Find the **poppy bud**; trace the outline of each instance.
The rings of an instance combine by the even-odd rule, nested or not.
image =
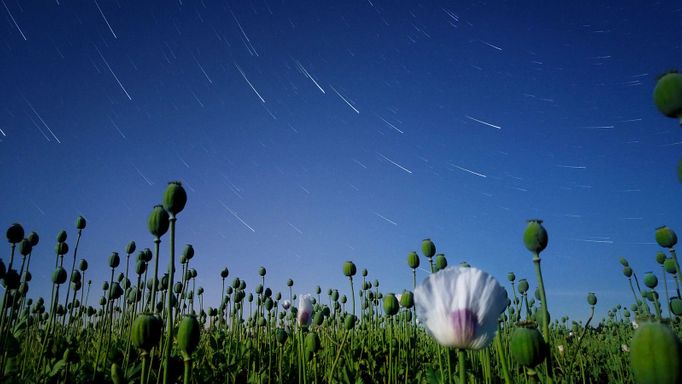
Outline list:
[[[356,268],[355,264],[351,261],[346,261],[343,265],[343,272],[346,277],[351,277],[355,275],[356,273]]]
[[[18,223],[14,223],[7,229],[6,234],[7,239],[9,243],[15,244],[21,242],[24,237],[24,230],[22,226]]]
[[[546,231],[542,225],[542,220],[536,219],[529,220],[523,236],[524,244],[528,250],[534,253],[539,253],[543,251],[546,247],[548,243],[548,235]]]
[[[419,267],[420,263],[419,257],[415,251],[413,251],[408,254],[407,259],[408,266],[413,269],[417,269]]]
[[[656,241],[661,247],[666,248],[672,248],[676,245],[677,241],[677,237],[674,231],[666,226],[662,226],[657,228],[655,232],[655,237]]]
[[[185,315],[183,318],[178,328],[177,337],[177,345],[183,356],[186,360],[190,358],[191,355],[197,347],[200,340],[200,325],[195,315]]]
[[[126,249],[126,254],[130,255],[130,254],[134,253],[136,249],[136,245],[135,241],[131,241],[127,244]]]
[[[85,229],[86,225],[86,219],[82,216],[78,216],[76,220],[76,227],[78,230],[82,230]]]
[[[169,182],[163,198],[163,205],[164,209],[168,211],[173,217],[179,213],[183,210],[186,204],[187,200],[187,195],[185,190],[179,181],[173,181]]]
[[[165,234],[168,230],[170,222],[168,212],[164,209],[162,205],[155,205],[152,210],[148,218],[148,228],[150,232],[155,238],[159,238]]]
[[[424,256],[428,258],[432,258],[435,255],[436,251],[435,244],[430,240],[432,239],[427,238],[422,241],[422,252]]]
[[[682,379],[682,347],[679,340],[673,331],[667,326],[661,323],[651,323],[647,322],[639,325],[632,339],[630,350],[631,368],[634,375],[635,382],[642,383],[679,383]]]
[[[678,118],[682,118],[682,76],[674,70],[665,74],[659,78],[654,89],[653,96],[654,102],[659,111],[667,117]]]

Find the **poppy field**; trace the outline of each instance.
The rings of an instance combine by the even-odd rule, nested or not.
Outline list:
[[[121,255],[114,251],[108,259],[108,281],[89,281],[88,261],[77,254],[81,236],[87,236],[87,221],[80,215],[70,233],[65,230],[57,234],[51,292],[30,292],[32,250],[51,246],[35,232],[27,233],[20,223],[11,224],[5,232],[9,246],[0,255],[1,301],[0,308],[0,383],[12,383],[362,383],[682,383],[682,294],[682,275],[676,251],[677,234],[665,225],[651,232],[659,251],[650,261],[652,272],[636,272],[626,259],[613,260],[613,269],[623,269],[623,290],[633,293],[630,301],[610,308],[605,319],[593,320],[598,296],[585,291],[585,319],[556,318],[549,312],[542,271],[542,253],[549,244],[548,230],[538,218],[519,228],[519,247],[525,246],[536,275],[518,279],[513,271],[500,280],[469,264],[450,265],[431,239],[422,240],[419,252],[407,250],[403,268],[412,270],[412,279],[404,284],[413,288],[402,292],[383,292],[379,279],[370,280],[361,260],[347,261],[338,268],[348,280],[348,286],[298,293],[292,279],[281,285],[269,282],[266,266],[256,266],[260,280],[249,282],[231,274],[227,266],[210,278],[221,282],[220,307],[203,306],[204,289],[196,284],[192,245],[176,246],[176,223],[181,222],[188,195],[180,182],[169,182],[161,200],[147,216],[150,248],[138,249],[136,242],[127,243]],[[660,79],[653,99],[667,117],[682,118],[682,76],[673,72]],[[417,282],[416,271],[420,266],[432,272],[423,282]],[[171,252],[160,253],[162,241]]]

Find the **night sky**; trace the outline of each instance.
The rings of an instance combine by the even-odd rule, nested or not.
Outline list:
[[[405,256],[429,236],[453,265],[465,261],[496,276],[506,287],[509,270],[536,286],[531,256],[521,242],[527,219],[542,218],[551,238],[542,258],[550,312],[583,321],[588,316],[587,291],[598,294],[598,317],[617,304],[630,305],[632,296],[617,259],[625,256],[639,275],[661,269],[655,262],[654,228],[665,224],[682,232],[682,187],[677,180],[676,163],[682,152],[682,130],[676,120],[663,117],[651,102],[657,75],[682,64],[682,7],[678,2],[586,1],[477,2],[356,0],[352,1],[34,1],[0,0],[0,217],[5,228],[15,221],[42,236],[33,254],[30,296],[49,296],[57,231],[66,229],[73,250],[77,215],[88,219],[77,256],[91,263],[85,279],[94,280],[89,302],[96,305],[109,272],[107,258],[114,250],[122,255],[130,239],[141,249],[154,246],[146,222],[153,205],[160,203],[168,181],[181,180],[189,200],[177,223],[177,252],[190,242],[197,251],[191,265],[198,270],[198,284],[206,288],[205,305],[218,305],[222,267],[255,288],[259,265],[267,268],[266,284],[288,297],[287,278],[295,280],[294,292],[313,292],[316,286],[351,291],[340,267],[350,259],[386,292],[413,288]],[[161,269],[167,269],[168,239],[163,237]],[[1,257],[8,263],[9,246]],[[71,251],[64,262],[70,270]]]

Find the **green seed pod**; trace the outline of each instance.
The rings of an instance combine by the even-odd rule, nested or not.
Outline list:
[[[183,284],[180,282],[176,282],[174,285],[173,290],[175,294],[179,294],[182,292],[183,288]]]
[[[225,279],[226,278],[228,277],[229,273],[229,272],[228,268],[224,268],[220,273],[221,278]]]
[[[306,336],[305,338],[304,345],[306,351],[308,352],[312,352],[313,354],[320,350],[321,346],[321,345],[319,337],[316,332],[309,332]]]
[[[19,286],[18,290],[21,295],[24,296],[26,295],[29,289],[29,287],[27,283],[26,282],[22,282]]]
[[[396,297],[393,293],[388,293],[383,299],[383,307],[384,311],[387,316],[392,316],[398,313],[399,309],[399,303]]]
[[[529,368],[533,368],[544,360],[547,354],[547,347],[541,334],[537,329],[534,323],[523,323],[516,327],[512,333],[510,341],[510,351],[513,359],[522,365]]]
[[[81,259],[79,265],[79,269],[81,272],[85,272],[88,268],[88,264],[87,260],[83,259]]]
[[[343,272],[346,277],[351,277],[355,275],[356,273],[356,268],[355,264],[351,261],[346,261],[343,265]]]
[[[55,247],[55,253],[58,255],[64,255],[67,253],[68,253],[69,248],[67,243],[63,242],[58,242]]]
[[[313,317],[313,325],[317,326],[321,326],[323,324],[324,320],[324,316],[322,312],[321,311],[317,311]]]
[[[439,270],[445,269],[447,266],[447,260],[444,254],[441,253],[441,254],[436,255],[435,261],[436,269]]]
[[[135,241],[130,241],[127,245],[125,250],[126,254],[130,255],[130,254],[134,253],[136,249],[136,245]]]
[[[668,258],[664,261],[663,265],[666,272],[670,274],[676,274],[677,272],[677,268],[674,259],[670,258]]]
[[[109,267],[113,269],[117,268],[120,263],[120,258],[117,252],[113,252],[112,255],[109,256],[108,261]]]
[[[109,291],[109,300],[115,300],[119,298],[123,295],[124,292],[121,286],[118,282],[114,282],[111,287]]]
[[[185,359],[188,359],[197,347],[200,339],[200,329],[201,327],[195,315],[185,315],[183,318],[178,328],[177,337],[177,345],[182,354]]]
[[[111,366],[111,378],[113,383],[116,384],[123,384],[125,383],[123,370],[122,369],[117,363],[113,363]]]
[[[259,270],[258,272],[259,276],[264,277],[266,274],[266,268],[262,266],[258,268],[260,269]]]
[[[149,353],[153,347],[158,345],[162,333],[163,323],[158,317],[148,313],[143,313],[138,316],[132,324],[131,333],[131,340],[133,345],[137,348]]]
[[[404,308],[412,308],[414,305],[414,296],[412,292],[410,291],[406,290],[401,294],[400,301],[400,306]]]
[[[682,316],[682,300],[678,297],[674,297],[670,299],[670,308],[672,313],[677,316]]]
[[[39,241],[39,235],[35,232],[31,232],[28,237],[28,238],[31,243],[32,247],[34,247],[38,245]]]
[[[665,74],[659,78],[654,89],[653,96],[654,102],[659,111],[667,117],[678,118],[682,117],[682,76],[674,70]]]
[[[86,225],[86,219],[82,216],[78,216],[76,220],[76,221],[75,225],[78,230],[82,230],[85,229]]]
[[[666,226],[661,226],[656,229],[655,234],[656,241],[661,247],[666,248],[672,248],[676,245],[677,241],[677,237],[674,231]]]
[[[72,283],[81,282],[81,278],[82,278],[80,271],[76,270],[74,270],[71,276],[71,281]]]
[[[15,269],[11,269],[7,271],[6,272],[3,279],[3,284],[8,292],[10,290],[18,289],[20,285],[20,277],[16,270]],[[64,274],[66,274],[66,271],[64,271]]]
[[[623,257],[620,257],[619,261],[621,265],[625,267],[629,266],[629,264],[627,260]]]
[[[521,279],[518,284],[518,289],[519,293],[524,294],[528,291],[529,287],[529,284],[527,280],[525,279]]]
[[[344,328],[348,331],[352,330],[354,328],[356,321],[356,316],[355,316],[351,314],[346,314],[345,318],[344,319]]]
[[[523,239],[525,245],[528,250],[534,253],[539,253],[543,251],[546,247],[548,243],[548,235],[545,229],[542,225],[543,220],[535,219],[529,220],[526,228],[524,232]]]
[[[246,282],[243,280],[240,281],[239,289],[243,291],[244,290],[246,289]]]
[[[168,212],[164,209],[162,205],[155,205],[152,210],[148,218],[148,228],[150,232],[155,238],[159,238],[163,236],[168,230],[170,222],[169,220],[170,218]]]
[[[682,382],[682,347],[679,340],[673,331],[667,326],[661,323],[651,323],[647,322],[639,325],[633,337],[630,349],[631,368],[634,375],[635,383],[668,383],[673,384]]]
[[[29,239],[23,239],[20,243],[19,247],[19,251],[22,256],[28,256],[32,251],[32,245]]]
[[[422,252],[424,256],[428,258],[432,258],[435,254],[436,253],[436,249],[435,244],[430,240],[432,239],[427,238],[422,241]]]
[[[629,266],[625,266],[623,269],[623,272],[624,276],[629,278],[631,277],[633,273],[633,269]]]
[[[647,272],[644,276],[643,280],[645,285],[649,288],[653,289],[656,288],[657,284],[658,284],[658,280],[655,274],[651,272]]]
[[[186,244],[185,248],[184,248],[182,256],[188,261],[192,259],[195,253],[192,245],[190,244]]]
[[[408,255],[407,258],[407,262],[409,267],[413,269],[417,269],[419,267],[420,263],[419,257],[415,251],[411,251]]]
[[[183,210],[186,204],[187,200],[187,195],[185,190],[182,185],[179,181],[173,181],[168,183],[168,185],[163,197],[163,205],[164,209],[168,211],[170,215],[174,217]]]
[[[589,292],[587,296],[587,301],[590,306],[595,306],[597,302],[597,298],[595,294],[593,292]]]
[[[199,287],[197,290],[197,295],[199,295],[199,296],[203,294],[204,293],[204,289],[203,287]]]
[[[66,241],[67,239],[67,233],[65,230],[61,230],[58,234],[56,238],[58,243],[62,243]]]
[[[288,287],[292,287],[294,285],[294,281],[292,279],[288,279],[287,281],[287,285]]]
[[[666,254],[660,251],[656,253],[656,262],[661,265],[665,262],[666,258]]]
[[[22,274],[21,280],[25,281],[26,282],[30,282],[32,279],[32,274],[28,271],[24,271],[23,276]],[[4,269],[0,275],[5,276],[4,275]],[[3,266],[4,268],[4,263]],[[1,276],[0,277],[1,279]]]
[[[342,295],[340,298],[340,302],[343,304],[344,304],[347,302],[347,298],[346,295]]]
[[[368,270],[365,268],[363,268],[361,273],[363,277],[366,277],[368,274]]]
[[[58,267],[52,274],[52,282],[55,284],[59,285],[63,284],[66,280],[67,278],[67,274],[66,270],[62,267]]]
[[[142,260],[138,260],[136,264],[136,273],[137,275],[141,275],[145,273],[147,268],[147,264],[143,261]]]
[[[513,272],[509,272],[507,276],[508,280],[508,281],[513,282],[514,282],[516,277],[514,273]]]
[[[338,301],[339,297],[339,293],[338,290],[333,290],[331,297],[334,302]]]
[[[18,223],[13,223],[15,224],[10,225],[6,232],[6,237],[9,243],[15,244],[21,242],[24,237],[24,230],[22,226]]]
[[[267,311],[271,311],[274,306],[274,302],[273,301],[270,297],[267,297],[264,303],[264,307]]]
[[[532,317],[534,321],[538,324],[543,324],[543,318],[545,313],[543,309],[541,308],[540,308],[534,312]],[[551,317],[549,313],[547,313],[547,323],[549,324],[551,321]],[[533,306],[531,303],[531,307]]]

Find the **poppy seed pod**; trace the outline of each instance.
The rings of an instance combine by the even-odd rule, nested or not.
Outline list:
[[[281,345],[282,345],[286,342],[288,338],[288,334],[285,329],[281,328],[277,328],[275,332],[275,337],[277,342]]]
[[[346,261],[343,265],[343,272],[346,277],[351,277],[355,275],[357,271],[356,268],[355,264],[351,261]]]
[[[362,276],[365,277],[368,275],[368,270],[365,268],[363,268],[361,272]]]
[[[287,285],[288,287],[292,287],[294,285],[294,281],[292,279],[288,279],[287,281]]]
[[[525,245],[528,250],[534,253],[539,253],[543,251],[546,247],[548,243],[548,235],[545,229],[542,225],[543,220],[535,219],[529,220],[526,228],[524,232],[523,239]]]
[[[266,271],[265,267],[261,266],[260,268],[259,266],[259,270],[258,272],[259,276],[264,277],[266,275]]]
[[[677,272],[677,268],[674,259],[670,258],[668,258],[664,261],[663,266],[666,272],[670,274],[676,274]]]
[[[10,225],[6,232],[6,237],[9,243],[15,244],[21,242],[24,237],[24,230],[22,226],[18,223],[13,223],[15,224]]]
[[[628,262],[624,257],[620,257],[619,261],[621,265],[625,267],[630,265],[629,264]]]
[[[667,326],[661,323],[652,323],[648,322],[639,325],[632,339],[630,350],[631,369],[636,383],[679,383],[682,379],[682,347],[679,340],[673,331]]]
[[[508,280],[508,281],[513,282],[514,282],[516,277],[514,273],[513,272],[509,272],[507,276]]]
[[[36,232],[32,232],[28,235],[27,239],[28,238],[32,246],[33,247],[37,246],[39,242],[39,236]]]
[[[120,258],[117,252],[114,252],[109,256],[108,261],[109,267],[113,269],[118,267],[118,266],[120,263]]]
[[[183,318],[178,328],[177,337],[177,344],[184,358],[188,359],[195,350],[200,340],[200,329],[201,327],[195,315],[185,315]]]
[[[81,230],[85,229],[86,225],[86,219],[82,216],[78,216],[75,224],[77,229],[80,230]]]
[[[513,359],[525,367],[532,368],[536,366],[544,360],[547,354],[547,347],[542,335],[537,329],[535,323],[531,322],[524,322],[514,329],[510,341],[510,351]]]
[[[525,279],[521,279],[518,284],[518,289],[519,293],[524,294],[528,291],[529,287],[529,284],[527,280]]]
[[[672,71],[665,74],[659,78],[654,89],[653,96],[654,102],[658,110],[667,117],[678,118],[682,118],[682,75],[674,71]]]
[[[56,238],[58,243],[62,243],[66,241],[67,239],[67,233],[65,230],[61,230],[58,234]]]
[[[136,249],[136,245],[135,241],[130,241],[127,245],[125,250],[126,254],[130,255],[130,254],[134,253]]]
[[[226,278],[227,278],[229,274],[229,270],[226,268],[224,268],[220,273],[221,278],[225,279]]]
[[[63,284],[66,280],[67,278],[67,274],[66,270],[62,267],[58,267],[52,274],[52,282],[55,284],[59,285]]]
[[[597,298],[595,294],[593,292],[589,292],[587,296],[587,301],[590,306],[595,306],[597,302]]]
[[[404,290],[400,297],[400,306],[401,306],[408,309],[413,307],[414,303],[414,296],[412,292],[410,291]]]
[[[678,297],[674,297],[670,299],[670,301],[669,305],[672,313],[677,316],[682,316],[682,300]]]
[[[651,272],[647,272],[644,276],[643,280],[645,285],[649,288],[652,289],[656,288],[657,284],[658,284],[658,280],[655,274]]]
[[[407,262],[409,267],[413,269],[417,269],[419,267],[420,263],[419,257],[415,251],[411,251],[408,255],[407,258]]]
[[[131,333],[131,340],[133,345],[137,348],[147,352],[148,353],[159,343],[162,331],[163,323],[157,316],[149,313],[143,313],[138,316],[132,324]]]
[[[345,318],[344,319],[344,328],[348,331],[349,331],[354,328],[356,321],[356,316],[355,316],[351,314],[346,314]]]
[[[316,352],[318,352],[321,347],[320,339],[316,332],[309,332],[306,336],[304,341],[304,345],[306,356],[309,360]]]
[[[32,251],[32,245],[29,239],[24,239],[20,242],[19,251],[22,256],[28,256]]]
[[[396,297],[393,293],[388,293],[383,299],[383,307],[384,311],[387,316],[392,316],[398,313],[399,309],[399,303]]]
[[[184,248],[182,256],[184,256],[187,261],[191,260],[195,254],[193,246],[190,244],[186,244],[185,248]]]
[[[11,269],[7,271],[6,272],[3,279],[3,283],[7,291],[8,290],[13,290],[18,288],[20,284],[20,277],[16,270],[12,269]],[[66,274],[66,271],[64,271],[64,274]]]
[[[88,268],[88,264],[87,260],[83,259],[81,259],[79,264],[79,268],[81,272],[85,272]]]
[[[656,262],[661,265],[665,262],[666,258],[666,254],[660,251],[656,253]]]
[[[170,222],[170,218],[168,212],[164,209],[162,205],[155,205],[152,210],[148,218],[148,229],[152,235],[156,238],[162,237],[168,230]]]
[[[168,185],[163,197],[163,205],[164,209],[168,211],[173,217],[179,213],[183,210],[186,204],[187,200],[187,195],[185,190],[182,185],[179,181],[173,181],[168,183]]]
[[[655,237],[656,241],[661,247],[666,248],[672,248],[676,245],[677,241],[677,237],[674,231],[666,226],[661,226],[656,229],[655,233]]]
[[[436,253],[436,249],[435,244],[430,240],[432,239],[427,238],[422,241],[422,252],[424,256],[428,258],[432,258],[435,254]]]
[[[625,266],[623,269],[623,272],[624,276],[629,278],[631,277],[633,273],[633,269],[629,266]]]
[[[436,255],[435,262],[436,270],[441,270],[446,268],[447,266],[447,260],[444,254],[441,253],[441,254]]]
[[[58,242],[55,247],[55,253],[58,255],[64,255],[67,253],[68,253],[69,248],[67,243],[63,242]]]
[[[136,264],[136,273],[137,275],[141,275],[145,273],[147,268],[147,264],[143,261],[142,260],[138,260]]]

